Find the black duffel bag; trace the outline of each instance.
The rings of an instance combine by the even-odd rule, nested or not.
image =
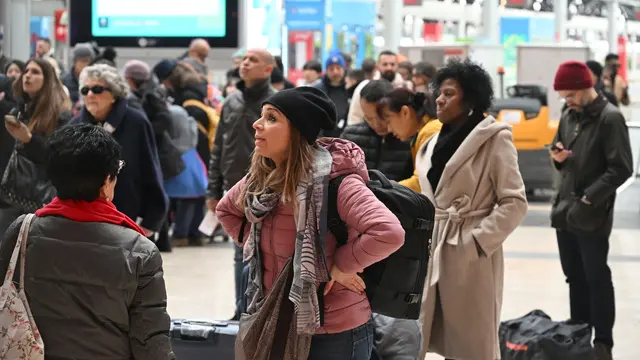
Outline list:
[[[534,310],[524,316],[516,319],[501,322],[499,331],[501,355],[503,360],[595,360],[591,340],[592,334],[591,327],[587,324],[582,323],[558,322],[552,321],[547,314],[540,310]]]

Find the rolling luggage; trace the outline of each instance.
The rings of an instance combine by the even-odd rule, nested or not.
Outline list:
[[[176,356],[177,360],[201,360],[205,359],[228,360],[235,360],[234,346],[238,329],[238,321],[223,321],[213,322],[178,319],[172,320],[170,333],[173,350]]]

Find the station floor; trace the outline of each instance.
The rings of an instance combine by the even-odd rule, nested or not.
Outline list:
[[[550,208],[549,204],[532,202],[526,219],[504,244],[506,264],[504,298],[502,313],[503,320],[521,316],[534,309],[541,309],[557,320],[567,319],[569,315],[567,286],[560,267],[554,230],[549,227],[548,215]],[[165,271],[170,315],[175,318],[210,319],[218,320],[231,318],[234,309],[233,250],[230,243],[217,243],[199,248],[181,248],[164,255]],[[612,270],[616,295],[617,313],[614,333],[615,339],[614,360],[640,360],[640,349],[637,344],[640,339],[640,180],[620,195],[617,208],[615,228],[610,240],[611,246],[609,261]],[[427,360],[442,359],[438,356],[428,355]]]

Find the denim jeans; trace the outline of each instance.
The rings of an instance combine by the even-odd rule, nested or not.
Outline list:
[[[196,198],[194,199],[176,199],[176,208],[174,220],[173,238],[177,239],[188,238],[199,238],[201,235],[198,229],[204,217],[205,198]]]
[[[369,320],[367,323],[352,330],[348,330],[344,332],[335,334],[320,334],[312,336],[311,348],[308,360],[370,360],[374,344],[374,328],[373,321]]]

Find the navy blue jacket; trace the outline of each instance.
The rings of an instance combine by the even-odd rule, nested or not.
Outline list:
[[[122,148],[122,156],[126,164],[118,178],[113,202],[117,209],[135,221],[139,217],[143,219],[141,226],[150,230],[159,231],[165,219],[168,208],[168,199],[164,191],[162,178],[153,131],[150,123],[143,113],[128,107],[127,101],[121,99],[116,102],[104,122],[100,123],[83,107],[80,114],[72,120],[71,124],[89,123],[101,126],[110,131]]]

